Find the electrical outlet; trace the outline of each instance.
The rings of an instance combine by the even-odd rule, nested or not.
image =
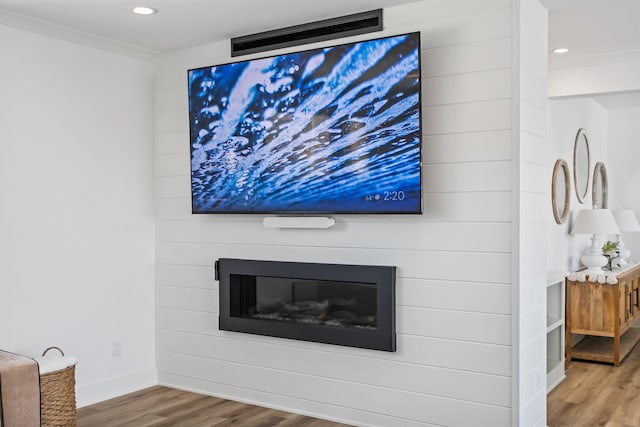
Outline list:
[[[112,346],[112,356],[115,357],[121,357],[122,355],[122,342],[118,340],[117,341],[113,341]]]

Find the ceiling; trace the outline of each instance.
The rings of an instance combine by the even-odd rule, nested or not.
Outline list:
[[[5,21],[13,19],[24,24],[25,18],[32,18],[47,26],[55,25],[58,30],[71,30],[106,39],[154,53],[162,53],[263,31],[381,8],[410,3],[417,0],[327,0],[317,1],[285,0],[268,1],[264,0],[72,0],[0,0],[0,11]],[[131,14],[130,7],[140,4],[158,9],[158,14],[147,16]]]
[[[550,69],[584,65],[596,62],[608,62],[640,57],[640,26],[638,22],[640,15],[640,0],[540,0],[549,10],[549,48],[566,47],[570,49],[569,53],[562,55],[555,54],[550,56],[549,65]]]
[[[640,15],[640,0],[539,0],[549,9],[549,46],[550,50],[560,47],[566,47],[570,49],[569,53],[561,55],[549,53],[549,70],[616,63],[640,62],[640,26],[638,22]],[[640,107],[640,91],[635,91],[593,95],[590,96],[607,109],[614,109]]]
[[[233,37],[380,8],[427,0],[329,0],[315,1],[305,0],[153,0],[41,0],[0,0],[0,23],[63,38],[92,44],[150,58],[158,54],[228,39]],[[549,48],[568,47],[570,52],[564,55],[549,54],[549,70],[594,64],[640,60],[640,0],[540,0],[549,10]],[[636,92],[603,99],[603,106],[608,102],[611,107],[640,103],[640,97]],[[130,6],[141,4],[158,9],[158,13],[150,16],[138,16],[130,12]]]

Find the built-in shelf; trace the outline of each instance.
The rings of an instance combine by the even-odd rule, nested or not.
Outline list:
[[[547,274],[547,391],[549,392],[557,386],[565,377],[565,290],[565,285],[564,274],[560,272],[551,272]]]
[[[562,326],[564,322],[564,319],[560,318],[552,317],[547,317],[547,333],[551,332],[552,330]]]

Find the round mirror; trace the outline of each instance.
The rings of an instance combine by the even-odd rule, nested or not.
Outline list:
[[[555,164],[553,169],[551,194],[552,200],[552,207],[554,218],[557,224],[563,224],[566,220],[569,213],[570,191],[570,177],[568,165],[564,160],[558,159]]]
[[[594,208],[603,209],[608,208],[608,181],[606,168],[603,162],[597,162],[594,168],[592,187],[592,200]]]
[[[590,160],[589,145],[586,130],[582,128],[579,129],[575,139],[573,157],[573,168],[575,192],[579,202],[584,203],[588,193],[590,170]]]

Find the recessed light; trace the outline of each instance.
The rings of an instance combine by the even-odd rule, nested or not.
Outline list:
[[[132,12],[139,15],[151,15],[155,14],[159,11],[158,10],[150,7],[144,6],[135,6],[131,8]]]
[[[567,48],[557,48],[553,50],[553,53],[559,54],[563,54],[568,52],[570,50]]]

